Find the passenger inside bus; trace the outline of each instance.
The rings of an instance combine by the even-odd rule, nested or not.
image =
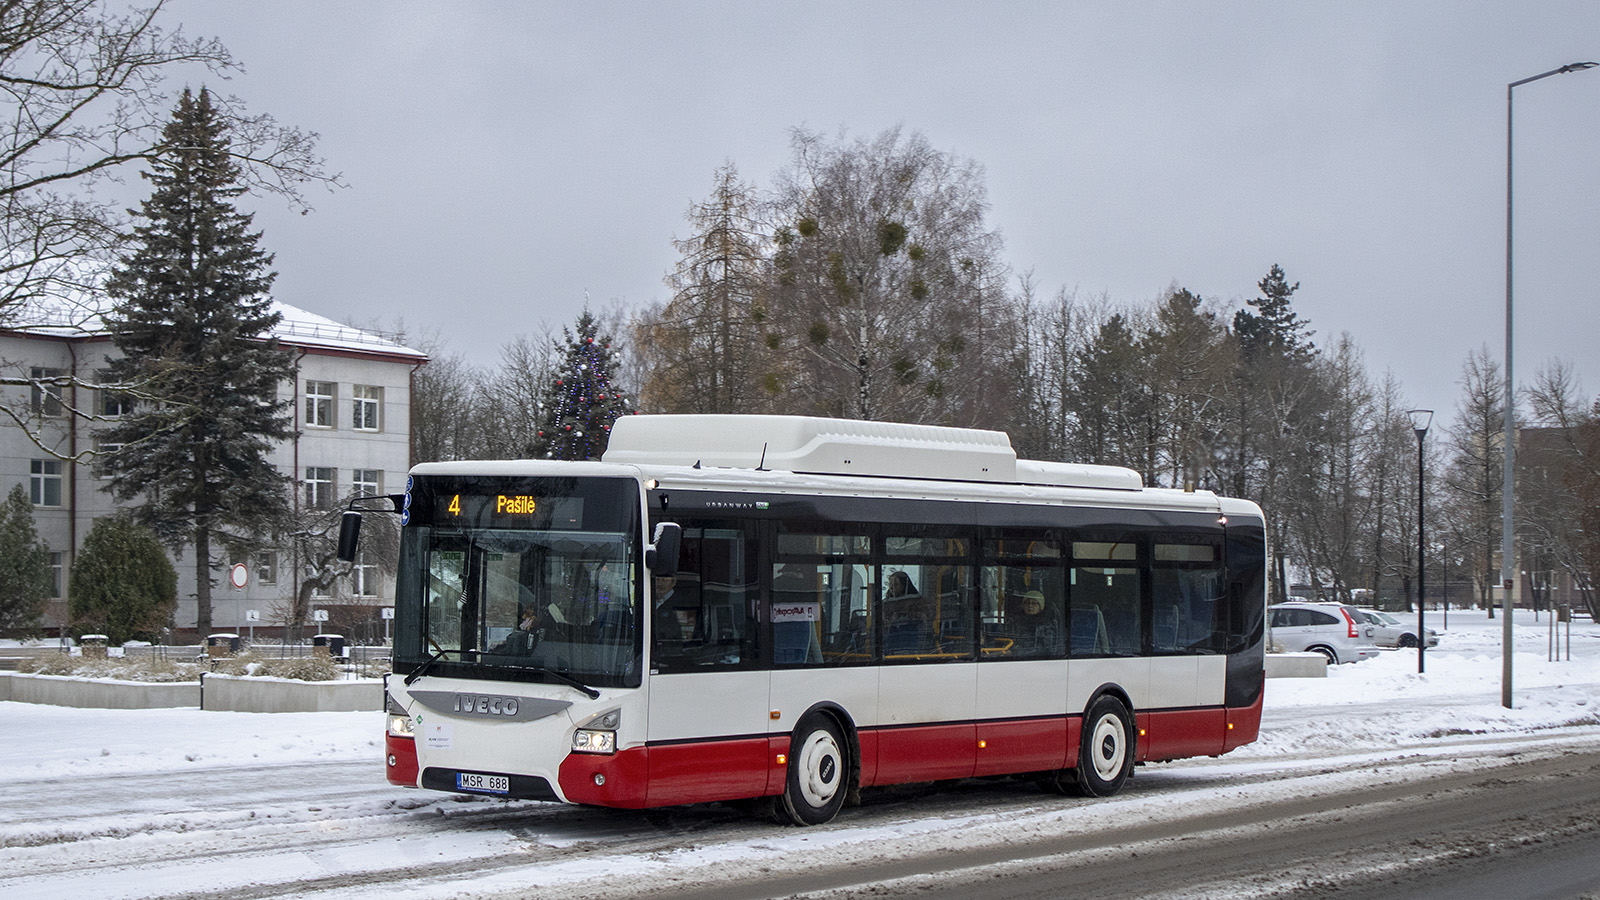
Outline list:
[[[1038,590],[1030,590],[1023,593],[1007,617],[1007,631],[1016,638],[1015,654],[1019,656],[1033,656],[1048,657],[1060,655],[1062,639],[1061,612],[1057,607],[1047,604],[1044,593]]]

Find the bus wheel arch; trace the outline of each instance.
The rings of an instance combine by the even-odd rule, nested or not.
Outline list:
[[[1137,755],[1138,734],[1131,701],[1122,689],[1114,685],[1105,685],[1096,691],[1086,706],[1080,736],[1077,757],[1072,766],[1057,773],[1057,787],[1063,792],[1079,796],[1104,797],[1114,794],[1130,775]]]
[[[794,825],[807,826],[824,824],[834,818],[848,799],[855,795],[859,777],[859,743],[843,712],[825,705],[807,711],[800,719],[792,733],[784,790],[778,799],[778,807]]]

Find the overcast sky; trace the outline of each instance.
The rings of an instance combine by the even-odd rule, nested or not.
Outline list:
[[[762,187],[788,159],[791,127],[871,136],[897,124],[986,167],[991,225],[1003,233],[1009,265],[1033,273],[1039,289],[1148,304],[1173,283],[1237,307],[1274,262],[1302,285],[1294,304],[1324,345],[1349,332],[1376,378],[1392,369],[1411,403],[1454,416],[1462,360],[1480,345],[1504,357],[1506,83],[1600,55],[1600,4],[1589,2],[1082,3],[922,2],[355,3],[174,1],[169,21],[223,40],[248,71],[213,88],[321,136],[320,150],[350,188],[311,196],[316,210],[303,217],[268,199],[256,203],[256,221],[277,261],[277,298],[331,318],[432,332],[477,364],[494,364],[507,338],[573,321],[587,295],[594,305],[662,301],[689,205],[709,195],[714,170],[729,160]],[[1516,372],[1523,383],[1555,357],[1573,362],[1591,392],[1600,388],[1595,284],[1600,273],[1600,68],[1516,89]]]

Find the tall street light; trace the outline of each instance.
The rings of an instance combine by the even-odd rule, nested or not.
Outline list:
[[[1553,70],[1507,84],[1506,279],[1504,425],[1501,583],[1503,600],[1502,605],[1502,706],[1509,709],[1513,707],[1512,675],[1513,632],[1510,597],[1513,586],[1513,515],[1514,501],[1513,468],[1515,436],[1514,432],[1512,214],[1513,91],[1516,87],[1552,76],[1594,68],[1600,63],[1590,61],[1569,64]]]
[[[1418,536],[1417,611],[1418,621],[1417,625],[1418,673],[1424,673],[1424,654],[1427,643],[1424,616],[1425,584],[1424,489],[1424,440],[1433,416],[1432,409],[1413,409],[1407,413],[1418,441]]]

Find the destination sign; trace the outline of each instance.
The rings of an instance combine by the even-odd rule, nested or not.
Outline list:
[[[581,499],[570,497],[549,497],[526,493],[501,493],[485,494],[452,492],[439,495],[437,502],[442,503],[441,513],[435,516],[436,522],[473,527],[575,528],[581,526],[583,504]]]

